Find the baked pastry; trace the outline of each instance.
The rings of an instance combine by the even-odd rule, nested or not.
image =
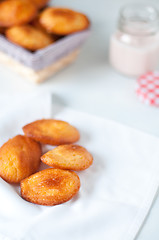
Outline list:
[[[41,119],[43,120],[38,120],[27,125],[23,127],[24,134],[34,139],[35,140],[40,142],[44,144],[57,145],[59,145],[73,143],[79,140],[80,136],[78,130],[74,127],[68,123],[64,121],[52,119]]]
[[[73,144],[70,144],[66,145],[61,145],[46,153],[41,157],[42,162],[43,162],[48,165],[57,168],[64,169],[68,169],[77,171],[86,169],[87,168],[92,164],[93,160],[93,158],[91,154],[83,147],[78,145]]]
[[[11,41],[16,44],[21,46],[29,50],[35,51],[39,49],[41,49],[53,43],[54,41],[52,37],[48,34],[45,32],[30,25],[23,25],[19,26],[15,26],[10,28],[6,30],[6,37]]]
[[[25,136],[18,135],[6,142],[0,149],[0,176],[6,181],[12,183],[18,183],[23,179],[35,172],[36,172],[40,164],[41,148],[40,144],[30,138]]]
[[[20,185],[21,187],[21,196],[28,201],[34,203],[42,205],[46,205],[50,206],[60,204],[65,202],[69,200],[74,196],[76,195],[79,190],[80,186],[80,180],[77,174],[73,172],[64,170],[50,168],[36,173],[25,179],[21,181]]]
[[[5,1],[0,3],[0,27],[10,27],[16,25],[25,24],[29,22],[34,19],[37,14],[37,8],[32,2],[25,0],[7,0]]]
[[[48,32],[53,33],[57,35],[66,35],[79,31],[83,30],[89,27],[90,23],[87,17],[83,14],[69,9],[63,8],[52,7],[48,7],[42,12],[40,16],[40,20],[41,24],[45,27]]]

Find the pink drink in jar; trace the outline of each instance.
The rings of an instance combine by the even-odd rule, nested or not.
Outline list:
[[[149,71],[155,70],[157,68],[159,61],[159,14],[157,10],[152,6],[135,4],[131,5],[125,7],[121,10],[118,24],[118,28],[111,38],[110,45],[110,61],[113,67],[120,72],[127,75],[132,76],[138,76],[143,74]]]

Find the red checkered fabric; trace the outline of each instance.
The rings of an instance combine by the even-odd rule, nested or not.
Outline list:
[[[140,100],[145,103],[149,105],[153,105],[159,107],[159,72],[150,72],[146,74],[139,77],[139,80],[138,78],[137,83],[136,92]]]

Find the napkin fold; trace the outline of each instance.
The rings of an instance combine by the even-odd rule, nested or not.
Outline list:
[[[79,129],[81,136],[79,144],[87,148],[92,154],[94,158],[93,165],[88,169],[77,173],[81,180],[81,187],[78,195],[71,200],[63,204],[50,207],[36,205],[23,200],[20,196],[20,192],[19,187],[7,183],[2,179],[0,179],[0,239],[7,240],[41,240],[45,239],[50,240],[54,239],[63,240],[98,240],[133,240],[140,229],[150,209],[157,191],[159,183],[159,139],[115,122],[70,109],[66,107],[57,105],[50,94],[39,94],[28,97],[25,101],[20,101],[13,104],[11,110],[5,110],[0,117],[0,143],[1,145],[10,138],[18,134],[22,134],[22,126],[32,121],[43,118],[54,118],[64,120],[75,126]]]

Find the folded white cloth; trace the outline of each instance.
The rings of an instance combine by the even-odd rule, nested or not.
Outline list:
[[[35,95],[26,101],[20,102],[19,106],[12,104],[12,110],[3,112],[0,118],[0,144],[17,134],[22,133],[21,127],[27,123],[37,119],[51,117],[67,121],[78,128],[81,134],[81,138],[78,143],[84,146],[91,152],[94,157],[93,165],[88,169],[78,173],[81,180],[81,188],[78,195],[68,202],[60,205],[49,207],[41,206],[30,203],[22,199],[19,194],[19,188],[9,184],[0,178],[0,239],[11,240],[41,240],[45,239],[50,240],[54,239],[63,240],[106,240],[133,240],[141,227],[156,194],[159,183],[159,139],[144,133],[135,130],[117,123],[84,113],[78,112],[62,106],[58,108],[51,104],[52,99],[50,95]]]

